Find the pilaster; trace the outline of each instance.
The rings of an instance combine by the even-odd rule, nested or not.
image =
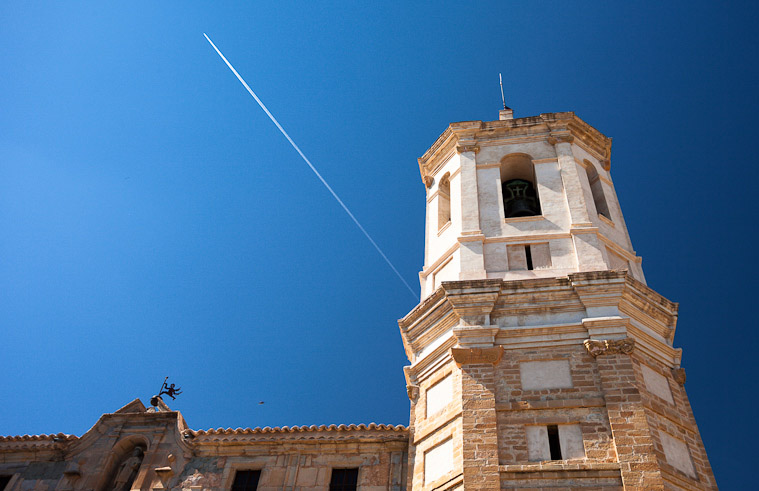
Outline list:
[[[653,440],[636,379],[631,357],[635,343],[630,337],[614,340],[586,340],[585,346],[589,353],[595,357],[620,469],[624,490],[664,490],[664,483],[654,449]]]
[[[498,346],[485,349],[475,348],[451,348],[452,357],[461,368],[462,430],[463,484],[466,490],[500,490],[499,458],[495,387],[496,381],[495,367],[502,355],[504,347]]]
[[[570,213],[571,221],[573,227],[588,227],[592,226],[580,179],[571,146],[574,137],[570,135],[564,135],[550,138],[548,142],[554,145],[569,209]]]
[[[460,162],[461,202],[461,236],[459,240],[461,245],[460,252],[460,279],[465,280],[486,278],[483,249],[484,237],[480,224],[480,208],[477,181],[476,155],[480,148],[475,145],[463,145],[457,145],[456,150],[459,154]]]

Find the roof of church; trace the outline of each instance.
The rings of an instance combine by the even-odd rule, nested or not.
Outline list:
[[[268,426],[264,427],[248,428],[238,428],[234,429],[230,428],[224,429],[222,428],[192,431],[195,436],[211,435],[236,435],[266,433],[291,433],[302,432],[325,431],[345,431],[368,430],[386,430],[400,432],[408,431],[405,425],[391,425],[371,423],[367,425],[365,424],[354,425],[356,424],[324,425],[311,425],[274,427],[274,428]]]

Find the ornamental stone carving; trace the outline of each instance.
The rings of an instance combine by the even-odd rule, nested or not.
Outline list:
[[[631,338],[622,338],[624,339],[608,340],[597,340],[589,339],[584,341],[584,345],[589,354],[595,357],[602,355],[621,354],[629,354],[633,352],[635,341]]]
[[[686,380],[686,373],[684,368],[680,367],[681,368],[673,368],[672,371],[673,377],[676,382],[681,385],[685,385],[684,384]]]
[[[432,185],[434,180],[432,176],[428,175],[424,175],[422,179],[426,188],[430,188]]]
[[[473,152],[476,154],[479,150],[479,146],[475,145],[457,145],[456,148],[456,152],[460,154],[462,153],[469,152]]]
[[[483,348],[450,348],[451,355],[458,367],[468,364],[495,364],[499,362],[503,354],[503,346],[495,346],[497,347]]]
[[[558,143],[572,143],[574,139],[574,135],[560,135],[556,136],[550,136],[547,138],[547,142],[552,145],[556,145]]]
[[[407,385],[407,394],[410,400],[415,402],[419,395],[419,386],[417,385]]]

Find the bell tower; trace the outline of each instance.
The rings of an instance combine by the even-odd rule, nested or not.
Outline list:
[[[569,111],[515,119],[508,108],[493,122],[471,121],[452,123],[418,161],[427,193],[425,260],[420,276],[421,303],[398,322],[410,364],[405,370],[410,401],[409,489],[512,489],[545,487],[631,489],[716,489],[716,484],[684,388],[685,377],[680,350],[673,347],[678,306],[646,286],[640,260],[632,246],[610,174],[611,140]]]

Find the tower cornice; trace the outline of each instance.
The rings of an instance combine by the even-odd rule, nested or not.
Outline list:
[[[467,121],[451,123],[430,148],[418,159],[422,180],[428,188],[431,184],[433,177],[439,168],[455,154],[470,151],[476,152],[482,146],[508,143],[516,139],[545,139],[550,143],[570,142],[578,144],[594,155],[602,162],[605,169],[609,171],[612,140],[571,112],[543,113],[538,116],[492,121]]]
[[[450,337],[460,347],[504,344],[506,349],[536,342],[542,345],[580,343],[589,336],[628,336],[641,341],[647,350],[661,351],[663,360],[679,360],[679,351],[672,347],[677,317],[678,304],[670,301],[630,276],[626,271],[593,271],[576,273],[561,277],[506,281],[497,279],[446,282],[405,317],[398,321],[407,355],[413,365],[430,356],[438,356],[443,352],[438,349]],[[543,316],[548,310],[558,316],[555,324]],[[576,322],[559,321],[565,318],[577,318]]]

